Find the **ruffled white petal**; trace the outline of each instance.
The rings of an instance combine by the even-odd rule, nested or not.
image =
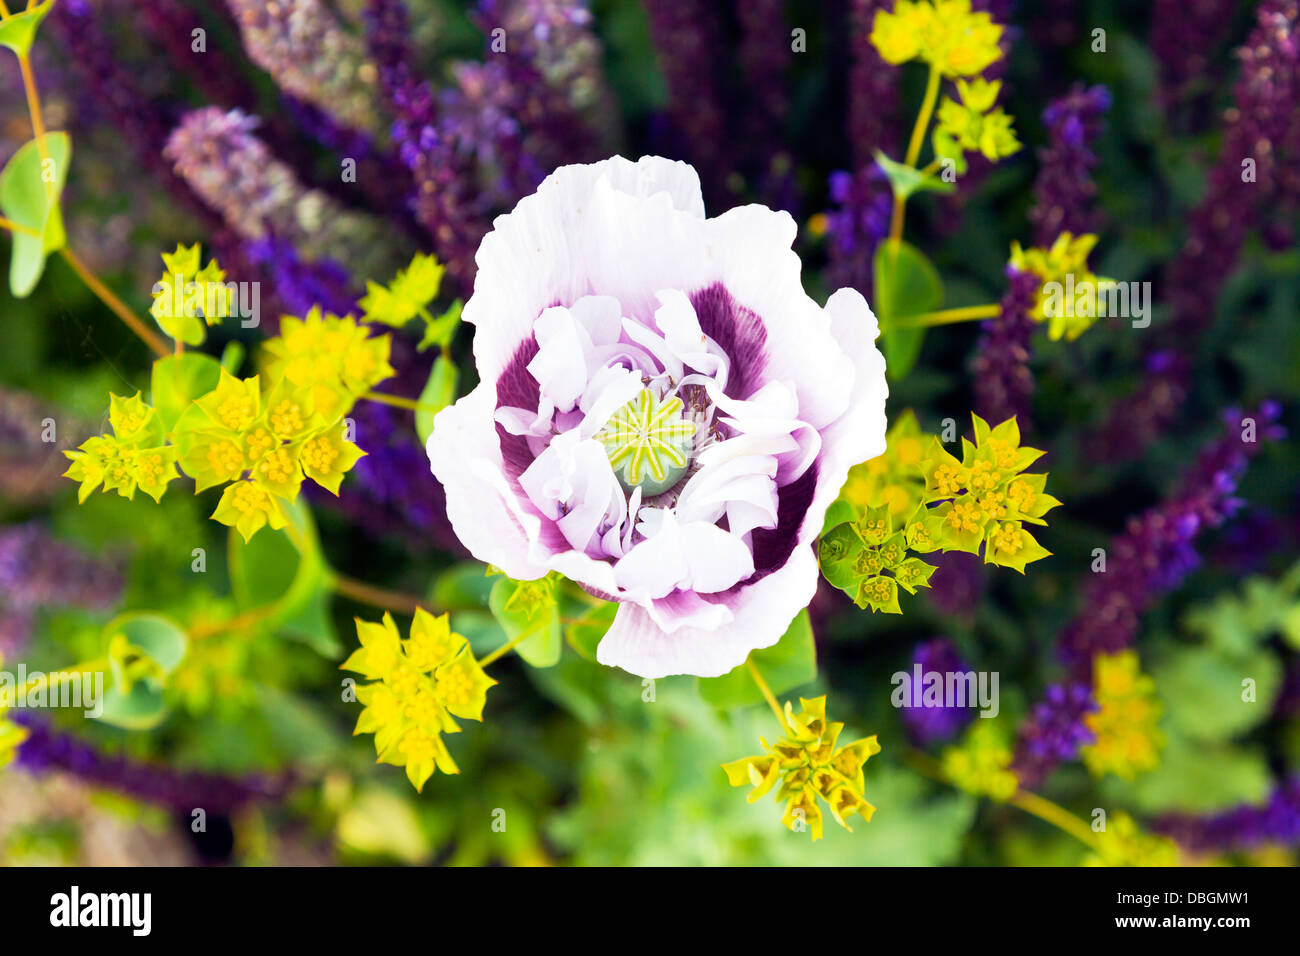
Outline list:
[[[637,301],[649,306],[657,289],[692,287],[703,277],[703,204],[698,176],[689,164],[648,156],[635,162],[615,157],[595,164],[564,166],[548,176],[534,194],[521,200],[511,213],[498,217],[476,254],[477,272],[474,291],[462,314],[465,320],[477,326],[473,352],[482,381],[494,381],[530,332],[532,324],[542,310],[556,304],[569,304],[590,293],[614,296],[626,307]],[[683,269],[694,254],[696,267]]]
[[[752,650],[771,646],[781,638],[798,612],[810,603],[817,587],[818,566],[810,547],[799,547],[783,567],[755,583],[727,602],[733,614],[730,620],[714,628],[683,626],[670,630],[646,609],[631,603],[621,603],[614,622],[596,649],[598,662],[647,678],[658,678],[687,673],[703,677],[722,676],[741,664]],[[697,620],[702,610],[695,605],[685,610]],[[668,609],[656,603],[656,610],[662,613]]]

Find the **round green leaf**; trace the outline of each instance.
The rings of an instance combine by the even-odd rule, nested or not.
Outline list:
[[[888,374],[892,379],[900,379],[908,373],[918,358],[925,333],[924,327],[890,328],[891,320],[907,315],[918,315],[938,309],[943,301],[943,286],[937,269],[919,250],[904,241],[887,240],[877,247],[874,257],[874,277],[875,307],[882,334]]]
[[[16,298],[24,298],[33,290],[42,275],[48,255],[64,246],[66,242],[59,202],[66,181],[71,152],[71,140],[65,132],[52,132],[44,137],[46,154],[53,166],[52,184],[45,181],[42,151],[36,139],[24,144],[11,158],[0,175],[0,213],[14,222],[38,233],[39,237],[16,231],[11,234],[12,244],[10,275],[10,290]]]

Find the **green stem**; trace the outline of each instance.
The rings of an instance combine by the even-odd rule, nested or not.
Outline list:
[[[769,686],[763,678],[752,658],[747,657],[745,664],[752,678],[767,702],[782,728],[787,733],[791,733],[788,725],[784,714]]]
[[[924,99],[912,132],[903,165],[915,167],[924,138],[925,133],[928,128],[940,87],[941,75],[936,67],[931,66]],[[890,239],[897,241],[902,239],[906,200],[896,195],[894,201],[891,219]]]
[[[80,676],[86,673],[96,673],[104,671],[111,667],[108,658],[98,658],[50,673],[43,673],[31,678],[20,688],[15,688],[13,700],[8,701],[0,697],[0,710],[11,705],[21,697],[25,697],[44,687],[57,686],[67,679]]]
[[[363,394],[362,398],[396,407],[414,411],[426,411],[436,413],[442,409],[437,407],[399,396],[370,391]]]
[[[537,632],[537,628],[529,628],[522,632],[513,639],[488,654],[479,661],[480,667],[485,668],[508,653]]]
[[[992,318],[996,317],[1000,312],[1000,307],[997,303],[988,305],[964,307],[907,316],[902,316],[885,323],[887,329],[929,327]]]

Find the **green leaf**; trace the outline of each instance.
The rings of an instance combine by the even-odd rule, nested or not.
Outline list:
[[[854,595],[862,575],[854,565],[864,549],[863,541],[851,524],[846,522],[837,526],[822,536],[818,544],[818,559],[823,576],[834,586]]]
[[[258,534],[247,543],[233,528],[229,537],[228,554],[232,591],[239,607],[247,611],[275,604],[275,608],[264,620],[266,626],[301,641],[326,658],[337,658],[344,652],[329,614],[328,588],[329,570],[322,555],[310,511],[301,500],[284,504],[286,514],[302,547],[301,552],[287,534],[280,532]]]
[[[911,370],[919,355],[925,332],[923,327],[890,329],[890,320],[907,315],[917,315],[937,310],[943,302],[943,286],[938,272],[934,266],[919,250],[902,240],[887,240],[877,247],[874,257],[874,284],[876,313],[881,327],[888,374],[894,381],[903,377]]]
[[[15,298],[26,298],[40,280],[48,255],[64,246],[66,242],[59,202],[67,176],[71,152],[71,140],[65,132],[52,132],[44,136],[47,157],[53,165],[52,197],[47,191],[48,184],[44,181],[41,149],[35,139],[25,144],[11,157],[0,175],[0,213],[14,222],[38,233],[40,237],[13,231],[10,273],[10,289]]]
[[[1241,803],[1258,804],[1267,799],[1272,779],[1265,756],[1256,748],[1232,744],[1211,744],[1186,738],[1174,733],[1160,753],[1160,763],[1151,771],[1130,782],[1108,777],[1104,782],[1103,794],[1117,805],[1146,813],[1158,813],[1166,811],[1213,812]]]
[[[485,574],[485,564],[473,561],[465,561],[439,572],[430,593],[431,602],[438,608],[453,611],[469,608],[478,609],[487,607],[490,593],[495,581]]]
[[[28,56],[34,41],[37,29],[41,22],[52,9],[54,0],[46,0],[35,7],[13,15],[0,23],[0,45],[7,47],[21,57]]]
[[[618,607],[617,602],[606,602],[599,606],[591,607],[565,628],[565,637],[570,646],[583,657],[590,661],[596,661],[596,648],[613,623]]]
[[[164,680],[184,659],[188,646],[188,638],[184,631],[168,618],[156,614],[132,612],[118,617],[103,630],[110,644],[110,668],[114,676],[113,686],[105,692],[99,720],[129,730],[146,730],[159,725],[166,715]],[[128,669],[137,669],[142,658],[149,663],[145,673],[127,682],[123,676]],[[124,644],[116,639],[120,636],[126,639]]]
[[[178,356],[171,356],[155,361],[152,372],[152,402],[165,432],[172,432],[181,416],[191,405],[194,399],[214,390],[219,382],[221,366],[215,359],[198,352],[187,352]]]
[[[1180,652],[1152,672],[1160,696],[1166,703],[1166,719],[1174,731],[1202,741],[1226,741],[1258,725],[1268,718],[1281,683],[1281,668],[1275,656],[1266,650],[1239,656],[1225,656],[1209,648],[1197,647]],[[1248,678],[1255,681],[1254,701],[1243,701],[1243,680]]]
[[[752,652],[750,657],[773,693],[778,696],[796,687],[813,681],[817,674],[816,652],[809,615],[806,609],[798,614],[780,640],[771,647]],[[745,664],[740,665],[722,677],[698,679],[699,692],[704,700],[718,708],[732,708],[762,703],[764,699]]]
[[[840,524],[854,521],[857,516],[853,505],[841,498],[832,503],[828,509],[823,523],[822,536]]]
[[[108,624],[104,632],[109,639],[119,634],[124,635],[131,647],[153,661],[163,676],[171,673],[184,659],[188,645],[187,635],[181,627],[163,615],[133,612],[119,616]]]
[[[459,371],[455,363],[445,355],[441,355],[435,360],[430,377],[418,400],[422,407],[416,410],[415,418],[417,433],[422,444],[427,443],[434,426],[434,419],[438,413],[456,400],[459,377]]]
[[[152,681],[137,681],[125,692],[118,686],[111,687],[104,694],[101,713],[98,719],[107,724],[129,730],[140,731],[152,729],[162,722],[166,715],[166,703],[162,688]]]
[[[517,581],[503,577],[494,584],[489,599],[489,606],[493,615],[510,641],[525,633],[532,634],[514,649],[531,666],[540,668],[551,667],[559,661],[562,647],[559,605],[550,583],[541,581]]]
[[[920,170],[892,160],[878,149],[874,154],[877,165],[884,172],[890,183],[896,197],[905,200],[918,191],[931,191],[943,194],[955,193],[956,183],[947,182],[933,175],[924,175]]]

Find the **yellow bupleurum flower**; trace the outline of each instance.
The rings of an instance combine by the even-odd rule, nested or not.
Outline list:
[[[919,57],[947,77],[972,76],[980,73],[1001,57],[1000,41],[1003,29],[985,12],[972,12],[969,0],[921,0],[914,2],[899,0],[892,11],[877,11],[869,39],[884,61],[897,65]]]
[[[487,690],[497,683],[485,674],[464,637],[451,631],[448,615],[436,616],[417,608],[408,639],[402,640],[390,613],[379,623],[356,620],[360,646],[340,667],[359,673],[372,682],[357,688],[357,698],[364,706],[353,734],[373,733],[379,761],[405,767],[409,781],[419,790],[437,769],[447,774],[460,772],[440,736],[444,733],[456,733],[461,729],[452,716],[481,721]]]
[[[283,506],[278,498],[258,482],[247,480],[238,480],[232,482],[224,491],[216,509],[210,517],[237,530],[246,542],[265,525],[273,529],[283,529],[289,522]]]
[[[1139,867],[1166,867],[1179,865],[1179,855],[1177,846],[1170,838],[1144,833],[1130,815],[1121,810],[1111,815],[1105,829],[1097,834],[1097,851],[1086,856],[1082,862],[1082,866]]]
[[[1084,716],[1085,725],[1094,733],[1095,741],[1080,750],[1086,767],[1097,777],[1111,772],[1127,780],[1157,767],[1164,738],[1157,726],[1162,707],[1156,698],[1154,679],[1141,673],[1136,651],[1129,650],[1110,655],[1098,655],[1094,661],[1093,692],[1099,709]]]
[[[445,269],[432,255],[416,254],[406,269],[399,271],[388,287],[372,281],[367,282],[367,294],[359,302],[365,320],[400,327],[418,315],[437,297]]]
[[[960,550],[978,554],[982,546],[985,563],[1011,567],[1023,573],[1024,565],[1050,555],[1024,527],[1024,523],[1046,525],[1044,514],[1061,503],[1045,492],[1046,474],[1023,474],[1023,470],[1044,454],[1040,450],[1022,447],[1018,426],[1014,417],[993,428],[977,415],[973,415],[975,442],[963,439],[963,457],[959,460],[935,441],[921,467],[927,504],[936,504],[926,515],[936,520],[944,550]]]
[[[1018,777],[1010,768],[1014,753],[1008,744],[1005,728],[990,720],[981,719],[975,721],[961,742],[946,749],[941,756],[941,766],[945,777],[956,787],[972,794],[988,797],[999,802],[1009,800],[1019,789]]]
[[[64,453],[73,462],[63,476],[79,482],[79,501],[84,502],[94,490],[102,485],[105,491],[115,491],[130,500],[138,489],[160,501],[169,482],[177,476],[175,449],[163,444],[163,433],[153,408],[145,404],[138,393],[129,399],[110,394],[110,424],[115,434],[93,437],[82,443],[78,450]]]
[[[1041,282],[1034,310],[1029,315],[1034,321],[1048,323],[1048,336],[1054,341],[1063,338],[1073,341],[1094,324],[1101,310],[1099,297],[1118,284],[1115,280],[1097,276],[1090,269],[1087,260],[1099,237],[1093,234],[1074,235],[1063,231],[1049,248],[1037,247],[1022,248],[1018,242],[1012,242],[1009,264],[1018,271],[1034,273]]]
[[[346,429],[344,423],[340,422],[330,428],[322,430],[306,440],[301,444],[298,457],[303,471],[313,481],[337,495],[343,475],[353,467],[357,461],[367,453],[345,438]]]
[[[887,506],[893,518],[900,518],[910,514],[916,509],[923,486],[920,465],[931,437],[923,432],[914,413],[908,409],[898,417],[886,436],[886,451],[875,458],[852,467],[840,496],[852,505],[859,516],[871,508]]]
[[[946,96],[940,103],[937,114],[938,122],[932,138],[936,158],[952,160],[957,173],[964,174],[968,167],[964,153],[977,151],[993,162],[1011,156],[1022,148],[1012,127],[1013,119],[999,107],[993,107],[1001,86],[1000,81],[988,82],[980,78],[968,83],[962,79],[957,81],[961,103]]]
[[[222,369],[217,386],[210,392],[196,399],[193,404],[202,411],[217,430],[223,434],[241,433],[254,423],[261,411],[261,397],[260,380],[257,375],[242,380]]]
[[[359,397],[379,382],[395,374],[389,360],[391,341],[389,335],[370,337],[368,327],[359,324],[352,316],[341,317],[324,313],[317,306],[303,318],[285,317],[281,323],[281,335],[265,342],[266,372],[274,378],[282,377],[293,386],[309,390],[312,408],[327,420],[336,420],[347,412]]]
[[[864,799],[865,780],[863,769],[867,759],[881,750],[875,735],[860,739],[836,750],[836,741],[845,724],[826,721],[826,696],[813,699],[800,699],[801,711],[795,715],[791,702],[785,704],[784,719],[786,734],[773,745],[760,738],[765,754],[733,761],[722,767],[732,786],[754,786],[747,799],[752,804],[780,784],[776,796],[777,802],[786,801],[782,823],[795,833],[808,827],[814,841],[823,838],[823,818],[818,799],[826,804],[836,822],[851,832],[846,819],[856,812],[869,822],[876,808]]]
[[[213,325],[232,315],[234,306],[234,291],[225,281],[225,274],[215,259],[201,267],[200,247],[197,243],[189,248],[179,245],[172,254],[163,253],[162,257],[166,271],[152,289],[154,300],[150,311],[161,329],[172,338],[192,346],[201,345],[206,335],[204,324]]]

